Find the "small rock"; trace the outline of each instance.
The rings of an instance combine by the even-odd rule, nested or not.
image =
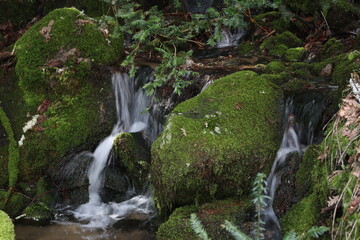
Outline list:
[[[320,75],[320,76],[325,77],[330,77],[332,75],[333,69],[333,65],[330,63],[328,64],[321,70]]]

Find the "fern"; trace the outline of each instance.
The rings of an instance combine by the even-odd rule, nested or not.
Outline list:
[[[329,230],[329,228],[324,226],[314,226],[308,230],[307,235],[314,238],[318,238],[322,235]]]
[[[230,222],[226,220],[225,220],[224,224],[224,228],[233,236],[235,240],[253,240],[250,237],[243,233],[235,226]]]
[[[192,213],[190,219],[190,224],[192,228],[198,237],[202,239],[203,240],[211,240],[211,239],[208,235],[201,222],[198,218],[195,213]]]

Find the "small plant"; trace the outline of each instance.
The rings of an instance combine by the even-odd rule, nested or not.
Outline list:
[[[270,197],[266,195],[266,175],[262,173],[258,173],[253,183],[252,196],[254,197],[252,201],[255,205],[256,217],[254,232],[253,231],[254,238],[249,237],[245,234],[229,221],[225,220],[222,226],[228,232],[232,235],[235,240],[250,240],[254,239],[257,240],[264,239],[264,234],[262,233],[266,230],[263,228],[264,223],[261,218],[261,213],[267,205],[266,200],[270,198]],[[299,235],[292,231],[286,234],[283,238],[283,240],[297,240],[308,239],[309,237],[316,238],[322,235],[330,229],[324,226],[319,227],[315,226],[306,232]],[[198,237],[204,240],[211,240],[201,222],[194,212],[193,214],[192,212],[190,220],[190,225]]]

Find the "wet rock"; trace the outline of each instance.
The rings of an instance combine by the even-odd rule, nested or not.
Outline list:
[[[151,173],[155,198],[162,210],[167,210],[175,206],[207,201],[212,198],[241,195],[249,192],[251,180],[257,172],[269,169],[277,148],[278,136],[277,132],[278,108],[277,102],[282,92],[274,84],[251,71],[242,71],[217,80],[196,97],[179,104],[168,118],[163,132],[152,146],[152,160]]]

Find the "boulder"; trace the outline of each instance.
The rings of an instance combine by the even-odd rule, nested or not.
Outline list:
[[[251,71],[241,71],[217,80],[199,95],[178,105],[168,117],[164,130],[152,146],[152,160],[151,173],[155,200],[162,212],[171,209],[175,206],[207,201],[213,198],[219,198],[248,194],[251,187],[251,181],[258,171],[267,172],[271,165],[279,143],[278,125],[279,115],[279,100],[282,93],[277,86],[264,78]]]

